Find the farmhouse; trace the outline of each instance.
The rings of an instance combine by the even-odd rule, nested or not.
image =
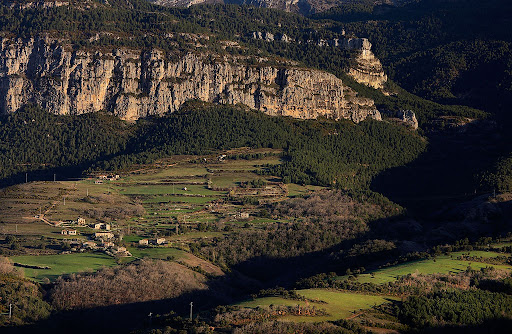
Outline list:
[[[142,239],[138,241],[139,245],[147,245],[149,244],[149,240],[147,239]]]
[[[129,257],[133,255],[126,249],[127,248],[120,246],[116,246],[118,247],[114,247],[111,249],[112,253],[118,256]]]
[[[95,232],[95,238],[108,239],[110,239],[114,237],[114,234],[111,232],[104,231],[100,232]]]
[[[155,243],[158,245],[164,244],[166,241],[166,239],[164,238],[156,238]]]
[[[103,241],[101,244],[102,247],[107,248],[113,247],[115,246],[114,242],[108,241]]]
[[[97,223],[95,224],[94,224],[93,228],[96,230],[104,230],[109,231],[111,228],[110,224],[102,223]]]
[[[83,242],[82,246],[85,248],[96,249],[97,247],[96,243],[92,241],[85,241],[87,242]]]
[[[71,229],[63,229],[61,232],[62,235],[77,235],[77,230]]]
[[[235,220],[236,219],[248,219],[249,217],[249,213],[247,212],[239,212],[234,215]]]
[[[86,222],[85,218],[78,217],[77,222],[78,225],[85,225],[86,223]]]

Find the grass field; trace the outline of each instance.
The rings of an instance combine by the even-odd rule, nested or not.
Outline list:
[[[132,253],[133,257],[143,258],[162,259],[167,259],[168,257],[172,257],[177,260],[184,258],[187,254],[186,252],[178,249],[165,247],[152,248],[148,248],[128,247],[128,250]]]
[[[205,167],[200,165],[194,164],[189,164],[185,163],[178,166],[169,166],[166,168],[159,168],[151,170],[146,170],[139,173],[133,173],[129,176],[122,179],[119,183],[134,182],[149,182],[156,181],[167,178],[179,177],[196,176],[203,176],[209,173]]]
[[[153,203],[183,203],[204,204],[209,203],[215,199],[214,197],[210,197],[182,196],[175,196],[169,195],[171,196],[157,196],[150,198],[144,199],[143,202],[148,204]]]
[[[128,195],[209,195],[209,196],[219,194],[214,191],[209,189],[204,185],[159,185],[145,185],[136,185],[124,186],[120,191],[121,194]],[[187,190],[184,190],[185,186]]]
[[[319,190],[324,189],[324,187],[311,185],[306,185],[304,186],[296,184],[289,184],[287,185],[288,189],[288,196],[291,197],[306,195],[314,191],[318,191]]]
[[[279,319],[283,321],[306,322],[332,321],[346,318],[362,310],[367,309],[375,305],[379,305],[391,301],[398,299],[394,297],[379,296],[324,289],[307,289],[303,290],[298,290],[297,293],[313,301],[317,300],[327,302],[321,303],[310,302],[309,305],[314,306],[319,309],[325,309],[329,315],[316,317],[304,316],[286,316]],[[253,308],[260,306],[262,307],[272,305],[283,305],[292,306],[299,305],[303,306],[307,304],[302,301],[293,300],[276,297],[266,297],[250,301],[240,303],[239,306]]]
[[[26,277],[41,282],[45,277],[52,281],[64,274],[92,271],[98,270],[103,267],[113,266],[116,265],[114,258],[100,253],[75,253],[73,254],[50,255],[34,256],[16,256],[9,258],[14,262],[28,265],[47,266],[52,268],[50,269],[37,269],[23,268]]]
[[[493,265],[485,263],[473,261],[464,261],[455,259],[460,256],[469,252],[454,252],[450,255],[446,255],[440,256],[435,259],[430,259],[405,263],[394,266],[373,271],[373,272],[362,274],[357,277],[357,281],[364,283],[370,283],[381,284],[394,281],[397,277],[413,273],[424,274],[431,274],[438,273],[447,274],[451,272],[455,273],[463,271],[469,266],[474,269],[479,269],[491,266],[500,269],[512,270],[512,266],[508,265]],[[505,254],[483,251],[471,251],[469,255],[477,257],[494,257]],[[373,278],[370,273],[374,274]]]
[[[222,172],[211,177],[213,187],[224,188],[228,188],[238,186],[241,182],[245,182],[250,181],[261,179],[265,179],[265,177],[249,172],[231,173]]]
[[[228,191],[208,190],[208,184],[222,188],[237,187],[240,183],[260,179],[280,181],[274,177],[257,175],[254,171],[266,164],[278,164],[282,161],[275,155],[254,160],[230,159],[218,162],[219,153],[208,156],[204,160],[196,156],[178,156],[160,160],[152,164],[139,166],[129,172],[122,174],[119,179],[96,184],[97,177],[93,176],[81,180],[49,182],[31,182],[10,187],[0,190],[0,233],[19,235],[23,247],[33,244],[48,243],[49,239],[90,238],[92,224],[99,222],[112,222],[113,233],[125,233],[128,226],[141,236],[126,236],[124,240],[131,244],[150,234],[170,235],[169,240],[173,246],[186,249],[189,243],[204,239],[225,236],[226,232],[204,231],[203,223],[224,222],[234,229],[246,228],[246,222],[232,222],[234,215],[243,209],[252,213],[257,212],[255,203],[243,204],[233,199]],[[115,265],[116,261],[106,255],[86,253],[14,257],[14,261],[25,264],[51,267],[51,269],[26,269],[26,276],[39,281],[46,277],[52,280],[62,274],[96,270],[101,267]],[[174,258],[180,261],[189,261],[191,265],[195,263],[214,273],[220,273],[220,268],[209,268],[210,264],[191,258],[191,254],[172,248],[152,248],[142,249],[131,247],[133,258],[124,258],[117,262],[126,263],[140,257],[160,259]],[[61,236],[62,227],[51,226],[34,217],[42,213],[49,223],[65,222],[65,226],[77,228],[81,236]],[[228,155],[279,152],[271,149],[252,150],[247,147],[224,152]],[[256,219],[249,228],[275,223],[273,219]],[[88,227],[76,227],[71,224],[79,217],[84,218]],[[186,226],[180,235],[174,235],[176,221]],[[272,201],[267,195],[253,196],[256,201],[260,197]],[[276,201],[283,197],[275,195]]]

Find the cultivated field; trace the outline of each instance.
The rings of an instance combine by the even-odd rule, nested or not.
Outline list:
[[[122,173],[118,176],[99,172],[81,180],[34,182],[13,186],[0,191],[0,234],[16,236],[18,245],[5,249],[5,254],[20,264],[47,267],[52,269],[24,269],[27,277],[40,281],[46,278],[53,280],[63,274],[96,270],[104,266],[111,266],[145,257],[177,261],[192,267],[198,267],[214,276],[224,274],[219,268],[189,253],[189,244],[227,235],[234,229],[258,229],[277,222],[277,220],[259,216],[258,201],[274,202],[320,189],[320,187],[290,185],[291,191],[274,176],[257,174],[264,166],[281,163],[280,150],[243,148],[209,156],[175,156]],[[109,250],[111,246],[95,236],[95,224],[108,224],[114,237],[108,241],[116,247],[124,247],[131,256],[121,257]],[[160,245],[139,246],[139,240],[155,240],[162,237],[166,241]],[[62,231],[68,229],[76,230],[76,235],[64,235]],[[91,249],[84,246],[87,242],[97,243]],[[78,217],[85,219],[85,224],[78,225]]]
[[[241,303],[237,306],[251,308],[264,307],[272,305],[301,306],[313,306],[318,309],[324,309],[328,314],[324,316],[297,316],[287,315],[279,318],[279,320],[284,321],[315,322],[324,321],[331,321],[348,318],[362,311],[381,304],[397,300],[396,297],[383,296],[324,289],[305,289],[295,291],[300,295],[306,297],[307,301],[292,300],[279,297],[270,297],[258,298],[254,300]]]
[[[473,257],[490,258],[501,256],[510,256],[510,254],[499,253],[483,251],[472,251],[470,252],[455,252],[448,255],[443,255],[435,258],[405,263],[373,271],[358,275],[357,280],[362,283],[370,283],[381,284],[395,281],[398,277],[414,273],[427,275],[437,273],[445,274],[465,271],[469,266],[473,269],[479,269],[492,266],[498,269],[512,270],[512,265],[496,264],[491,264],[483,262],[462,260],[457,258],[465,254]],[[343,275],[342,279],[348,278]]]

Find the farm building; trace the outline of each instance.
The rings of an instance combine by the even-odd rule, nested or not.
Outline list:
[[[139,245],[147,245],[149,244],[149,240],[147,239],[142,239],[138,241]]]
[[[248,219],[249,217],[249,213],[247,212],[239,212],[234,215],[235,220],[236,219]]]
[[[102,223],[96,223],[93,228],[96,230],[104,230],[109,231],[111,228],[110,224]]]
[[[77,230],[71,229],[63,229],[61,232],[62,235],[77,235]]]
[[[109,241],[103,241],[101,245],[101,246],[105,248],[113,247],[116,245],[113,242]]]
[[[155,243],[158,245],[164,244],[166,241],[166,239],[164,238],[156,238]]]
[[[95,238],[108,239],[110,239],[114,237],[114,234],[111,232],[104,231],[100,232],[95,232]]]
[[[120,246],[116,246],[118,247],[114,247],[111,249],[112,253],[116,255],[116,256],[129,257],[133,255],[126,249],[127,248]]]
[[[95,242],[91,241],[87,241],[82,244],[82,246],[85,248],[95,249],[97,248],[97,244]]]
[[[85,218],[78,217],[77,222],[78,225],[85,225],[86,223],[86,222]]]

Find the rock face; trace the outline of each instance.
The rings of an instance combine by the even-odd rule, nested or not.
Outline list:
[[[47,39],[11,40],[2,38],[0,54],[0,113],[13,113],[26,103],[35,103],[56,114],[79,114],[101,110],[109,111],[128,121],[151,115],[158,115],[178,110],[185,101],[196,99],[209,102],[231,104],[243,104],[271,115],[291,116],[298,118],[314,118],[321,116],[337,119],[344,118],[358,122],[367,118],[381,119],[371,99],[357,97],[355,92],[343,85],[342,81],[333,75],[325,72],[294,67],[279,68],[265,65],[244,65],[235,58],[218,58],[190,53],[176,60],[166,59],[164,53],[156,50],[146,52],[130,49],[116,49],[110,52],[75,50],[58,41]]]
[[[173,7],[188,7],[195,4],[212,3],[222,3],[229,4],[248,5],[258,7],[278,9],[289,12],[300,13],[304,15],[309,15],[326,11],[332,8],[346,3],[348,0],[147,0],[147,1],[164,6]],[[392,4],[398,5],[409,0],[375,0],[372,2],[376,5],[383,4],[394,5]]]
[[[377,89],[382,89],[387,80],[387,76],[384,72],[382,65],[379,59],[375,57],[371,50],[371,43],[365,38],[358,38],[356,39],[352,39],[347,43],[353,45],[352,49],[359,50],[359,53],[356,58],[356,65],[348,70],[348,74],[354,78],[357,82],[371,87]]]
[[[321,47],[333,47],[351,51],[356,51],[357,55],[355,58],[355,66],[348,69],[347,74],[351,76],[357,82],[376,89],[383,89],[387,80],[387,76],[384,71],[381,63],[379,59],[375,57],[371,50],[372,45],[367,38],[356,38],[346,37],[348,38],[323,40],[308,40],[307,43],[311,43]],[[272,34],[268,32],[252,32],[252,38],[271,42],[275,40],[282,41],[289,43],[293,41],[287,35],[281,34]]]
[[[396,111],[384,111],[385,116],[395,118],[403,122],[409,126],[414,130],[418,129],[419,125],[418,121],[415,114],[412,110],[400,110]]]

